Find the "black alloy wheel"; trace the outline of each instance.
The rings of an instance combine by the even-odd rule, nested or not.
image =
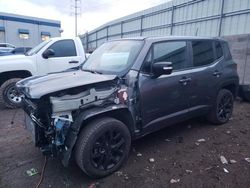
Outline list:
[[[91,156],[91,161],[95,168],[102,170],[108,170],[114,167],[121,159],[124,154],[125,146],[125,139],[121,132],[118,130],[108,130],[98,138],[93,146]]]
[[[219,120],[222,122],[225,122],[231,117],[233,109],[233,99],[231,94],[226,94],[222,96],[220,101],[218,105],[217,115]]]
[[[207,116],[208,121],[216,125],[220,125],[228,122],[232,115],[233,111],[234,101],[234,97],[231,91],[230,91],[226,89],[222,89],[219,91],[213,106]]]
[[[130,132],[128,128],[125,124],[118,120],[113,118],[107,117],[101,117],[103,118],[98,118],[92,121],[83,128],[77,140],[75,148],[75,155],[76,161],[79,166],[85,173],[91,177],[98,178],[106,176],[114,172],[119,169],[126,160],[128,156],[130,150],[131,140],[131,136]]]

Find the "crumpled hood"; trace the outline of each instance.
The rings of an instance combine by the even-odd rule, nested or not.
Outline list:
[[[117,76],[115,75],[106,75],[96,74],[79,70],[80,71],[70,71],[66,72],[54,73],[43,76],[36,76],[30,77],[20,81],[16,84],[19,90],[27,96],[34,99],[38,99],[43,96],[47,94],[62,90],[91,84],[108,81],[114,80]]]

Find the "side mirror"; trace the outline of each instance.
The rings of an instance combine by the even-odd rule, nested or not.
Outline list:
[[[171,74],[173,69],[172,64],[172,62],[156,62],[155,64],[154,62],[152,69],[154,77],[158,77],[162,75],[167,75]]]
[[[52,49],[48,49],[44,51],[42,55],[43,58],[48,59],[50,57],[54,56],[55,54],[54,50]]]

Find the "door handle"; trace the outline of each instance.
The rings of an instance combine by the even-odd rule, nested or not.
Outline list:
[[[67,63],[74,64],[79,63],[79,61],[73,60],[71,61],[70,61]]]
[[[180,81],[179,79],[179,83],[183,83],[181,84],[185,85],[193,79],[189,78],[183,77]]]
[[[222,73],[217,70],[213,72],[213,76],[220,77]]]

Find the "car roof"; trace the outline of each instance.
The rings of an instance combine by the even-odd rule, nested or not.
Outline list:
[[[217,37],[208,37],[192,36],[153,36],[149,37],[139,37],[125,38],[112,40],[112,41],[127,40],[142,40],[150,42],[155,42],[165,40],[218,40],[225,41],[224,39]]]

